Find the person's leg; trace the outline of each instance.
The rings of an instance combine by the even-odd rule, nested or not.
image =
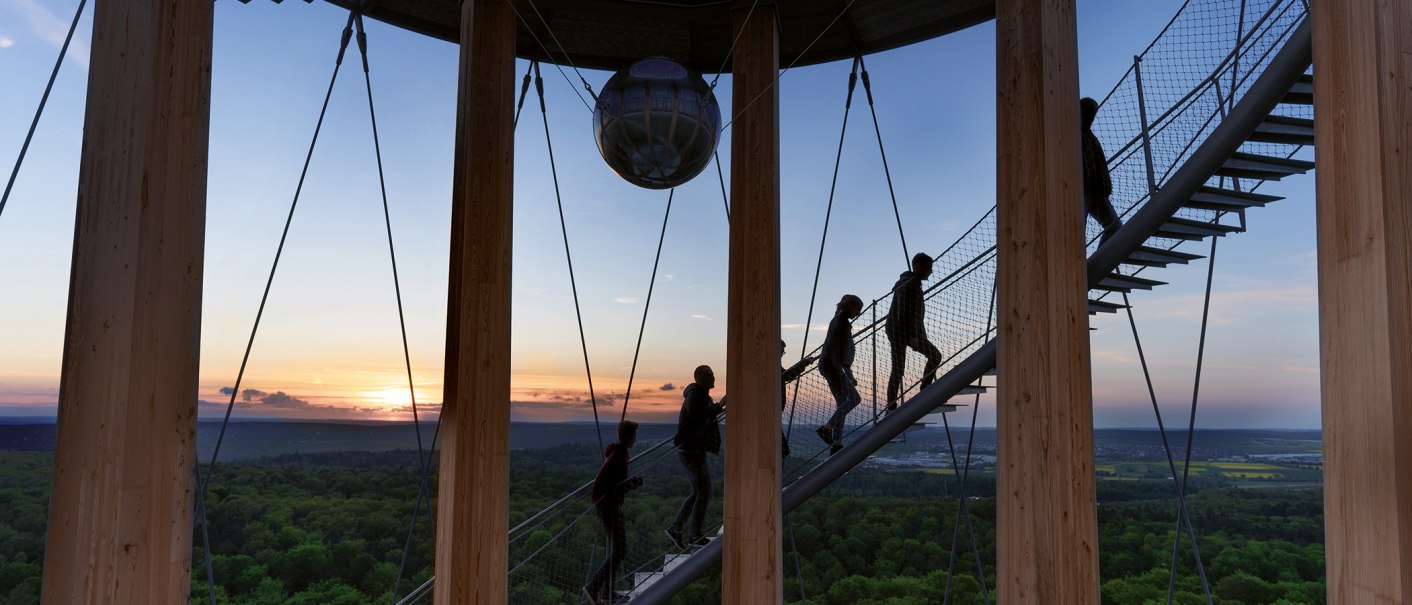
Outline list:
[[[689,479],[692,483],[693,488],[683,501],[675,518],[667,533],[677,536],[681,536],[688,518],[694,508],[698,496],[695,486],[695,475],[692,469],[691,455],[683,451],[678,451],[678,457],[687,473]]]
[[[827,383],[831,394],[837,406],[835,411],[819,432],[821,438],[831,445],[841,439],[843,420],[847,413],[843,408],[845,396],[844,379],[840,376],[836,375],[831,372],[821,372]]]
[[[905,368],[906,342],[900,335],[888,332],[891,362],[890,371],[887,387],[887,405],[890,410],[896,406]]]
[[[621,506],[617,505],[608,517],[612,522],[608,530],[610,537],[610,552],[607,559],[608,571],[601,586],[605,588],[604,592],[611,595],[613,591],[613,581],[621,567],[627,555],[627,550],[624,513]]]
[[[706,456],[705,452],[691,454],[691,464],[688,469],[691,475],[694,499],[691,515],[691,532],[688,538],[692,540],[702,537],[705,517],[711,496],[711,487]]]
[[[846,431],[846,419],[849,413],[858,405],[861,400],[856,388],[856,383],[850,370],[845,370],[843,374],[838,378],[836,387],[832,382],[830,386],[838,408],[830,420],[835,444],[841,443]]]
[[[910,347],[923,355],[926,360],[920,387],[925,388],[935,381],[937,371],[942,361],[942,356],[940,352],[928,339],[925,332],[913,337],[908,343]]]
[[[1103,229],[1100,239],[1100,245],[1108,240],[1122,226],[1122,222],[1119,218],[1109,198],[1091,198],[1085,195],[1086,210]]]
[[[615,515],[613,509],[618,507],[608,505],[605,501],[601,501],[595,505],[595,510],[606,533],[610,538],[610,549],[603,563],[584,587],[584,592],[592,599],[596,600],[601,599],[604,593],[605,584],[609,582],[615,565],[614,560],[617,550],[617,546],[614,540],[614,529]]]

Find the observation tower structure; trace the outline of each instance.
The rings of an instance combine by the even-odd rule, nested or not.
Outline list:
[[[330,0],[350,10],[460,45],[438,515],[436,604],[505,603],[507,567],[515,59],[522,58],[614,70],[644,57],[667,56],[708,74],[727,69],[733,76],[727,358],[731,419],[726,461],[722,602],[749,605],[783,602],[779,392],[779,69],[887,50],[995,19],[997,28],[998,208],[998,597],[1004,605],[1099,602],[1087,306],[1088,275],[1081,229],[1077,56],[1074,0],[535,0]],[[44,586],[45,603],[177,603],[187,599],[196,486],[194,471],[213,26],[213,3],[187,0],[96,0]],[[1321,347],[1325,438],[1329,601],[1339,603],[1412,603],[1412,162],[1412,7],[1403,1],[1325,0],[1312,3],[1313,60],[1321,85],[1316,89]]]

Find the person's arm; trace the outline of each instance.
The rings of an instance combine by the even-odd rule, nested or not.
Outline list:
[[[797,379],[817,358],[811,356],[806,357],[782,372],[782,382],[787,383],[791,382]]]

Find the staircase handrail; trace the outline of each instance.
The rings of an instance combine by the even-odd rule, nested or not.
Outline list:
[[[1284,46],[1245,95],[1194,154],[1132,219],[1086,261],[1088,285],[1091,289],[1142,244],[1198,190],[1270,112],[1310,66],[1312,43],[1309,20],[1306,14]],[[857,438],[857,440],[787,486],[782,493],[782,510],[787,513],[826,487],[995,366],[997,343],[992,340]],[[721,560],[724,540],[715,540],[663,576],[633,600],[634,605],[653,605],[665,602]]]

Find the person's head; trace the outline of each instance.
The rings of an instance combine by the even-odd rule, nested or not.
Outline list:
[[[933,266],[933,259],[925,253],[918,252],[912,259],[912,272],[924,280],[931,275]]]
[[[1085,129],[1090,128],[1095,119],[1098,109],[1098,103],[1092,98],[1085,97],[1080,100],[1080,108],[1081,126]]]
[[[695,384],[702,388],[709,389],[714,388],[715,384],[715,377],[712,368],[708,365],[700,365],[695,369],[694,374]]]
[[[786,350],[786,343],[782,338],[779,342],[779,351],[780,357],[784,357]]]
[[[861,314],[863,307],[863,303],[860,298],[852,294],[845,294],[840,300],[836,307],[836,315],[842,315],[850,320],[854,319]]]
[[[619,444],[624,447],[630,448],[635,444],[639,425],[637,422],[624,420],[619,423],[617,429],[617,439]]]

